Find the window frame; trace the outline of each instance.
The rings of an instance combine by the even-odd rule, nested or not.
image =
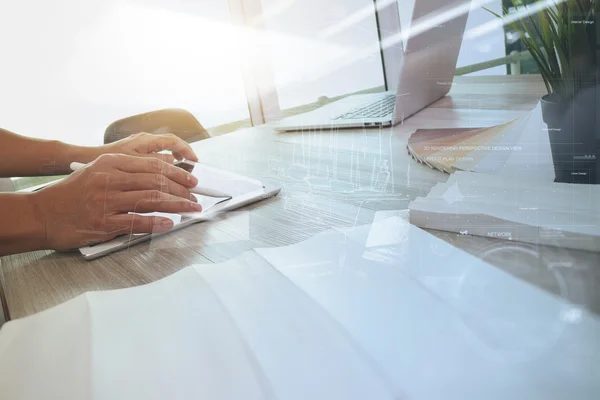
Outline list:
[[[399,82],[401,60],[404,54],[404,50],[402,40],[398,43],[398,38],[401,37],[402,31],[398,2],[398,0],[373,0],[381,54],[382,60],[382,64],[385,87],[387,91],[395,91]],[[389,43],[393,43],[396,45],[385,47]]]
[[[248,35],[244,38],[240,38],[243,55],[242,59],[246,61],[241,65],[243,82],[244,82],[250,119],[253,126],[279,120],[282,115],[277,94],[271,62],[270,53],[266,45],[257,39],[257,35]],[[262,6],[261,0],[229,0],[229,6],[233,22],[243,26],[247,29],[264,30]]]

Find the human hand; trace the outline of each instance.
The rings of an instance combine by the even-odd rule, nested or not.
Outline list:
[[[164,161],[172,164],[174,159],[180,160],[183,158],[197,162],[198,158],[189,144],[180,138],[172,134],[151,134],[142,132],[100,147],[99,154],[123,154],[141,157],[151,157],[158,158]],[[164,150],[169,150],[173,154],[159,154],[158,152]]]
[[[161,212],[172,213],[201,211],[201,207],[188,190],[197,184],[197,178],[182,169],[156,158],[111,154],[105,154],[58,183],[49,186],[35,193],[34,203],[38,221],[43,221],[43,247],[58,250],[76,248],[93,243],[106,241],[122,234],[164,232],[173,228],[173,222],[168,218],[130,214],[130,212],[139,213]]]

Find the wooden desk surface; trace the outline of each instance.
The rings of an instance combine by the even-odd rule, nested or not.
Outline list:
[[[216,221],[196,225],[93,261],[85,261],[78,254],[42,251],[1,258],[0,285],[7,319],[23,317],[59,304],[87,291],[122,288],[152,282],[191,264],[222,262],[252,248],[285,245],[300,241],[329,228],[371,223],[376,212],[406,209],[410,199],[426,194],[434,184],[446,180],[449,176],[416,163],[408,156],[405,146],[410,133],[417,127],[480,127],[505,122],[533,109],[545,90],[539,76],[498,76],[494,77],[457,77],[450,94],[406,121],[404,125],[382,130],[364,130],[300,133],[278,133],[266,126],[244,130],[196,143],[194,147],[203,162],[281,185],[282,193],[277,197],[229,214]],[[600,254],[590,253],[432,231],[437,236],[536,286],[584,306],[596,313],[600,313]],[[387,164],[392,175],[385,192],[366,191],[377,181],[377,172]]]

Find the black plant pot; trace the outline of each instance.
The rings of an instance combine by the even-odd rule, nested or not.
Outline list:
[[[596,104],[595,87],[581,92],[573,98],[566,100],[562,100],[553,94],[542,97],[541,102],[543,120],[547,124],[555,173],[555,182],[591,184],[596,184],[600,175],[598,159],[600,155],[600,137],[596,120]]]

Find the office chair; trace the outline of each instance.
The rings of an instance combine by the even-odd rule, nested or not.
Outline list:
[[[105,144],[111,143],[136,133],[145,132],[156,134],[171,133],[179,137],[189,143],[209,138],[209,134],[192,114],[185,110],[181,109],[165,109],[136,115],[132,116],[116,121],[109,125],[105,132],[104,139]]]
[[[15,191],[15,187],[13,182],[11,178],[0,178],[0,192],[13,192]]]

